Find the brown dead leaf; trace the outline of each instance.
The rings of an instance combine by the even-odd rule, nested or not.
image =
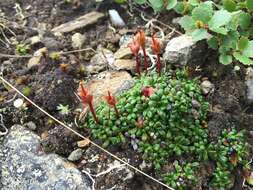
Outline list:
[[[78,141],[77,144],[79,148],[82,148],[88,146],[90,144],[90,140],[88,139],[83,139],[85,140]]]

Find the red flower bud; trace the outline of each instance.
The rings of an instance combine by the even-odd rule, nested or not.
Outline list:
[[[129,46],[131,51],[136,57],[138,54],[140,49],[140,45],[138,41],[134,38],[132,42],[128,44],[128,48]]]
[[[155,91],[156,90],[152,87],[147,86],[143,88],[141,92],[142,95],[148,98],[149,97],[153,95]]]
[[[159,41],[159,39],[158,41],[155,37],[155,33],[152,37],[152,44],[151,45],[153,53],[157,55],[161,53],[161,45]]]
[[[115,111],[117,116],[119,117],[119,112],[116,106],[117,100],[114,96],[111,95],[110,91],[108,91],[108,96],[105,96],[105,98],[107,102],[110,107],[114,108]]]
[[[96,123],[99,123],[99,121],[96,115],[95,110],[93,104],[93,96],[89,94],[88,90],[84,87],[82,82],[80,82],[79,85],[78,91],[77,93],[81,100],[83,105],[85,106],[88,105],[94,119]]]

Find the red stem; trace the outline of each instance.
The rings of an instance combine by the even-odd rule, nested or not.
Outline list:
[[[159,54],[157,54],[157,72],[159,73],[159,77],[161,74],[161,63]]]
[[[90,110],[94,119],[97,124],[99,123],[99,121],[96,115],[92,102],[91,102],[89,103],[88,103]]]
[[[142,48],[144,56],[144,63],[145,73],[147,74],[148,63],[147,60],[147,56],[145,48],[146,47]]]
[[[116,105],[114,105],[114,109],[116,113],[117,117],[119,117],[119,112],[117,108],[116,109]]]
[[[140,60],[138,55],[136,55],[136,71],[140,76]]]

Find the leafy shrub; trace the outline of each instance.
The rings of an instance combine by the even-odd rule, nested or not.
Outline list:
[[[252,41],[253,33],[252,20],[253,0],[221,0],[218,4],[213,1],[187,0],[133,0],[138,4],[146,4],[152,7],[157,12],[161,11],[165,9],[170,10],[172,9],[176,12],[183,15],[180,21],[180,24],[186,32],[188,34],[192,36],[195,41],[206,39],[210,48],[217,50],[219,53],[219,62],[225,65],[229,64],[236,60],[246,65],[253,65],[253,39]]]
[[[211,1],[200,2],[192,3],[185,4],[183,9],[178,9],[177,13],[188,14],[181,18],[180,23],[187,33],[191,35],[194,40],[198,41],[203,39],[207,39],[209,47],[219,51],[219,61],[223,64],[230,64],[234,59],[246,65],[250,65],[253,64],[253,60],[250,58],[253,58],[253,41],[251,40],[253,33],[251,23],[252,15],[251,11],[252,1],[245,1],[223,0],[220,4],[216,4]],[[187,12],[186,7],[188,7]]]

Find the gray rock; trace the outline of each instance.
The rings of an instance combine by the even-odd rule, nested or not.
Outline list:
[[[206,80],[201,83],[201,88],[204,95],[209,94],[207,93],[213,92],[214,88],[214,86],[210,81]]]
[[[76,161],[77,161],[81,158],[84,151],[81,149],[79,148],[77,149],[72,152],[71,153],[68,157],[68,160],[73,162]]]
[[[246,74],[246,81],[245,81],[247,88],[247,102],[249,103],[253,103],[253,70],[252,68],[248,68]]]
[[[73,164],[63,160],[62,158],[55,154],[45,154],[42,149],[40,143],[40,137],[31,132],[24,127],[18,125],[14,125],[11,129],[9,134],[6,137],[4,142],[3,151],[4,155],[2,160],[0,161],[1,165],[1,182],[3,186],[1,190],[12,190],[16,189],[25,190],[59,190],[63,189],[74,190],[91,190],[90,184],[88,180],[85,175],[81,174],[81,172],[75,168]]]
[[[172,64],[177,64],[183,66],[187,65],[188,64],[199,64],[204,60],[206,48],[205,47],[206,44],[203,42],[194,42],[190,36],[186,35],[184,35],[174,38],[167,43],[163,57],[164,61],[165,61]]]
[[[33,131],[37,129],[37,127],[35,123],[31,121],[27,123],[25,125],[23,125],[31,130],[33,130]]]

